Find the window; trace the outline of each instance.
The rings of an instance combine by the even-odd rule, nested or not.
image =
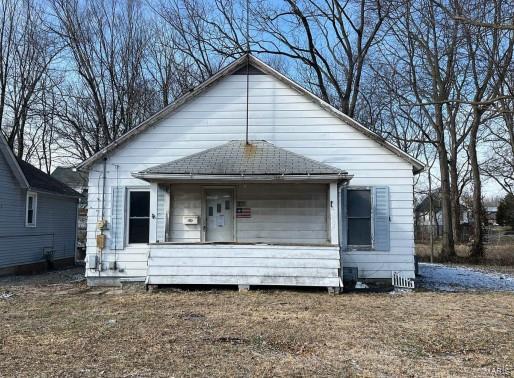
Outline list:
[[[37,205],[37,194],[33,192],[27,192],[26,205],[26,227],[36,227]]]
[[[150,206],[150,191],[129,191],[129,213],[128,236],[128,243],[148,243],[149,241]]]
[[[348,245],[353,246],[371,246],[372,242],[371,229],[371,191],[368,189],[348,189],[347,193],[348,241]]]

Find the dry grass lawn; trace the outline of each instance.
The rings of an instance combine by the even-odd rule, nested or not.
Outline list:
[[[509,266],[514,267],[514,240],[507,240],[499,244],[485,245],[485,253],[484,260],[481,265],[502,266]],[[430,244],[424,243],[416,243],[415,250],[416,248],[416,255],[423,261],[430,262]],[[467,263],[469,255],[469,246],[465,244],[457,244],[456,249],[457,259],[459,263]],[[440,242],[436,242],[434,250],[434,261],[439,262]]]
[[[278,376],[486,376],[495,368],[514,375],[514,295],[506,293],[447,294],[420,292],[397,295],[385,294],[347,294],[331,296],[324,292],[274,291],[252,291],[245,293],[230,291],[162,291],[151,293],[132,291],[123,293],[87,288],[83,283],[0,282],[0,293],[10,291],[15,295],[8,299],[0,299],[0,376]]]

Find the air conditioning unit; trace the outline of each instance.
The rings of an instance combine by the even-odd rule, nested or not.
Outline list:
[[[188,225],[197,225],[199,222],[199,216],[193,215],[189,216],[183,216],[183,224]]]

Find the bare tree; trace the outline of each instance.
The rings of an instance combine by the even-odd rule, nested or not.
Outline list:
[[[148,54],[145,63],[146,72],[149,77],[151,84],[157,87],[160,95],[162,107],[166,106],[174,99],[193,87],[197,83],[191,61],[184,56],[174,45],[172,32],[162,27],[158,22],[153,26],[152,33],[153,37],[149,40]]]
[[[484,253],[483,242],[483,232],[482,186],[479,159],[477,145],[479,141],[479,131],[484,122],[484,116],[491,110],[493,105],[500,99],[501,88],[509,71],[512,67],[512,62],[514,47],[514,30],[504,30],[496,28],[486,28],[467,23],[462,28],[466,39],[467,51],[466,59],[470,62],[471,70],[469,83],[470,91],[471,124],[470,133],[469,151],[473,182],[473,239],[471,249],[471,256],[475,259],[481,259]],[[503,18],[506,3],[502,0],[487,1],[483,0],[476,0],[457,5],[461,10],[460,14],[471,14],[487,22],[488,18],[492,17],[491,23],[499,23]],[[512,6],[507,7],[512,11]]]
[[[257,52],[284,56],[297,62],[297,71],[304,74],[300,77],[304,83],[324,100],[330,103],[352,117],[358,115],[356,111],[360,97],[362,81],[365,75],[369,57],[374,47],[380,40],[381,32],[385,29],[390,13],[398,4],[394,1],[383,2],[378,0],[354,0],[342,2],[330,0],[319,1],[309,0],[303,1],[287,0],[283,6],[278,6],[273,2],[262,1],[253,11],[256,32],[262,37],[252,42]]]
[[[487,136],[487,140],[491,148],[487,159],[482,166],[482,170],[489,178],[493,180],[504,190],[508,193],[514,194],[514,70],[511,70],[505,79],[500,95],[501,99],[494,104],[494,113],[498,114],[500,119],[489,123],[487,126],[489,135]]]
[[[105,146],[146,118],[155,109],[154,94],[143,74],[143,64],[147,39],[145,18],[138,2],[92,0],[84,3],[80,1],[52,0],[53,15],[53,31],[66,45],[66,59],[72,63],[70,74],[71,79],[63,84],[60,91],[62,102],[60,116],[64,126],[61,130],[61,137],[75,148],[79,158],[84,159]]]
[[[15,2],[8,0],[2,0],[0,4],[1,17],[0,24],[0,130],[4,131],[3,128],[4,120],[5,104],[8,91],[8,84],[11,73],[13,52],[15,47],[15,30],[20,18],[20,12]]]
[[[403,11],[393,29],[395,40],[391,43],[385,54],[387,63],[395,73],[393,77],[401,82],[388,85],[400,99],[402,111],[411,121],[412,125],[418,128],[422,136],[420,143],[431,143],[437,152],[439,171],[443,229],[441,254],[443,258],[450,259],[455,257],[453,227],[451,185],[450,181],[447,127],[448,122],[448,103],[454,100],[455,77],[457,68],[457,59],[460,41],[457,24],[429,1],[405,1]]]

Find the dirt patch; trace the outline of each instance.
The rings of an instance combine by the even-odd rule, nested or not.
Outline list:
[[[240,293],[232,291],[162,291],[151,294],[139,292],[123,292],[116,295],[100,292],[93,295],[83,282],[71,283],[69,279],[60,286],[48,281],[44,284],[8,284],[0,281],[0,291],[15,294],[5,300],[0,300],[0,376],[195,376],[397,376],[401,375],[482,376],[497,368],[514,369],[514,295],[506,293],[413,293],[396,295],[382,294],[347,294],[333,296],[323,293],[280,290]]]

